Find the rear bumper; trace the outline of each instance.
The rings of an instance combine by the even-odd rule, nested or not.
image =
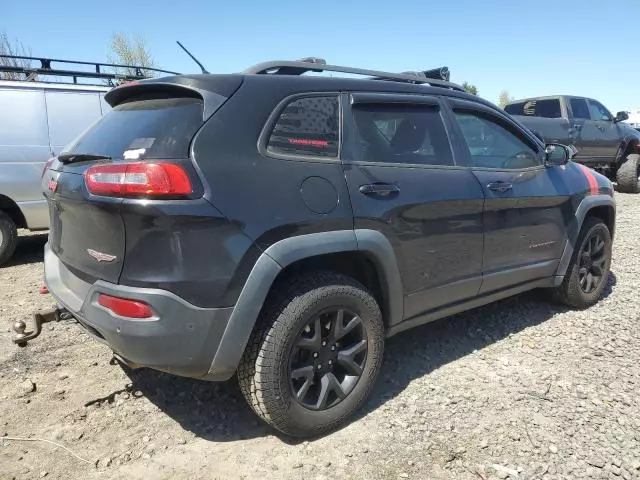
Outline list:
[[[228,378],[227,374],[217,378],[210,373],[213,360],[234,308],[202,308],[194,306],[172,293],[163,290],[129,287],[100,281],[90,284],[75,275],[63,265],[47,244],[45,248],[45,282],[50,292],[63,308],[68,310],[93,337],[106,344],[127,363],[151,368],[179,375],[198,378],[205,377],[210,380],[222,380]],[[152,319],[140,320],[119,317],[98,304],[98,297],[100,293],[147,302],[156,314]]]

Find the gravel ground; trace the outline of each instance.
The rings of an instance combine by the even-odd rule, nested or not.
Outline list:
[[[586,311],[570,311],[547,302],[540,292],[532,292],[398,335],[388,342],[384,366],[373,396],[356,420],[342,430],[310,442],[296,442],[277,436],[252,415],[234,382],[215,384],[173,377],[148,370],[129,371],[110,363],[110,350],[89,338],[78,326],[69,322],[46,326],[42,336],[22,350],[10,344],[9,324],[16,319],[27,319],[33,310],[51,306],[51,298],[36,291],[42,277],[41,248],[47,237],[38,234],[24,238],[14,262],[0,272],[0,311],[4,318],[0,339],[0,436],[50,440],[70,450],[40,441],[0,440],[0,478],[108,478],[112,479],[275,478],[314,479],[353,478],[386,479],[406,478],[473,479],[640,478],[640,299],[636,287],[640,266],[637,236],[640,213],[640,196],[618,194],[618,219],[612,271],[606,298]]]

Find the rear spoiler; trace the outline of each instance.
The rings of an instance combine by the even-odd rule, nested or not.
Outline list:
[[[242,83],[242,75],[224,75],[208,76],[198,75],[196,76],[186,76],[166,77],[156,80],[147,80],[128,82],[112,89],[105,94],[105,100],[112,108],[138,95],[157,94],[179,97],[186,97],[201,98],[204,102],[203,119],[207,118],[217,110],[224,101],[235,93]]]

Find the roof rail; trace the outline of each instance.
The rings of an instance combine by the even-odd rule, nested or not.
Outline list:
[[[16,73],[24,75],[24,81],[33,81],[38,76],[71,77],[74,84],[78,84],[78,78],[106,80],[108,84],[113,85],[115,81],[125,81],[142,80],[150,77],[144,73],[149,71],[174,75],[178,75],[180,73],[155,68],[127,65],[104,63],[54,59],[49,58],[6,55],[0,55],[0,59],[25,60],[31,62],[40,62],[40,66],[34,68],[22,66],[0,64],[0,72]],[[68,69],[52,67],[52,62],[77,65],[89,65],[93,67],[94,71]],[[135,74],[122,74],[104,71],[104,67],[109,68],[131,69]]]
[[[247,69],[242,73],[249,74],[301,75],[308,72],[336,72],[366,76],[376,80],[386,80],[418,84],[426,84],[464,91],[462,87],[449,81],[449,69],[445,67],[418,72],[412,72],[394,73],[342,66],[328,65],[324,59],[312,57],[308,57],[297,61],[270,61],[254,65]]]

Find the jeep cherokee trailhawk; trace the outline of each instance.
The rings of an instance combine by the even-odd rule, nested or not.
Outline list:
[[[384,339],[406,329],[537,287],[550,288],[561,301],[581,309],[598,301],[608,280],[615,215],[612,184],[608,179],[572,161],[574,148],[543,143],[502,110],[448,81],[447,69],[399,74],[328,65],[318,58],[294,62],[268,62],[231,75],[182,75],[132,83],[111,90],[105,97],[113,109],[48,165],[42,183],[50,209],[51,229],[45,252],[45,281],[64,314],[73,316],[91,335],[108,345],[121,362],[205,380],[227,380],[237,373],[243,394],[259,417],[288,435],[316,435],[342,424],[367,398],[382,364]],[[307,72],[347,73],[346,77],[311,75]]]

